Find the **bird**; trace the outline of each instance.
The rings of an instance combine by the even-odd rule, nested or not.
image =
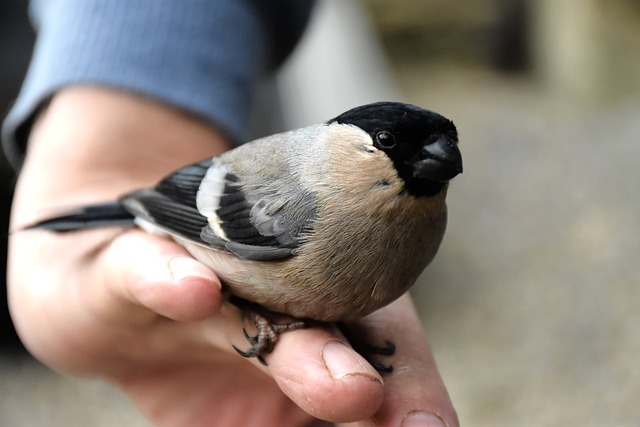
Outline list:
[[[148,232],[167,234],[219,277],[229,301],[241,309],[257,328],[257,336],[243,332],[251,347],[247,351],[235,350],[245,357],[256,357],[265,365],[264,356],[273,350],[281,332],[315,323],[335,323],[353,340],[344,325],[386,306],[407,292],[438,252],[447,224],[446,196],[450,181],[463,171],[457,129],[452,121],[433,111],[405,103],[384,101],[358,106],[327,121],[253,140],[215,157],[185,166],[166,176],[153,187],[131,191],[115,200],[79,207],[29,225],[26,229],[65,232],[104,226],[137,226]],[[396,348],[390,340],[382,348],[359,342],[354,346],[360,353],[393,354]],[[389,372],[392,368],[364,354],[380,370]],[[282,324],[274,321],[275,315],[285,315],[291,320]]]

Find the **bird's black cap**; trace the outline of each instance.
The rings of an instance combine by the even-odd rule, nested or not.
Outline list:
[[[327,122],[356,125],[371,136],[374,146],[386,153],[393,162],[399,176],[404,180],[407,191],[416,196],[426,196],[435,194],[445,187],[447,182],[462,172],[462,160],[458,145],[458,137],[456,128],[453,122],[438,113],[409,104],[394,102],[378,102],[354,108]]]

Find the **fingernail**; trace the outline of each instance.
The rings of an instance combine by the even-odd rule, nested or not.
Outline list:
[[[401,427],[446,427],[446,425],[442,419],[434,414],[420,411],[416,411],[411,413],[406,416],[401,425]]]
[[[351,375],[361,375],[366,376],[382,384],[382,378],[363,357],[356,353],[355,351],[339,341],[333,340],[326,343],[322,350],[322,357],[327,368],[333,377],[337,379]]]
[[[177,257],[171,259],[168,264],[171,273],[174,280],[179,281],[190,277],[195,278],[202,278],[211,281],[218,282],[213,272],[207,271],[205,267],[193,259],[185,257]]]

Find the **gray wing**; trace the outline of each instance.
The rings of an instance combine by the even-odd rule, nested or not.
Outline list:
[[[184,168],[167,177],[153,189],[134,192],[122,198],[121,203],[138,218],[147,221],[172,234],[176,234],[197,244],[230,251],[243,258],[261,261],[270,261],[290,257],[304,241],[304,237],[311,228],[316,214],[316,202],[313,194],[301,188],[285,169],[277,179],[260,173],[261,168],[256,166],[256,171],[239,173],[221,159],[213,158]]]
[[[314,195],[299,186],[294,178],[286,170],[281,170],[278,178],[260,173],[260,168],[250,172],[241,172],[234,170],[227,164],[213,164],[204,181],[206,184],[198,195],[197,202],[199,211],[207,217],[209,223],[201,235],[203,240],[213,242],[220,238],[226,241],[225,248],[244,258],[259,260],[278,259],[292,255],[303,242],[305,234],[310,230],[316,214],[316,201]]]

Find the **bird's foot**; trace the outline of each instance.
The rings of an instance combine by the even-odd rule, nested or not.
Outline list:
[[[283,318],[281,314],[272,312],[246,300],[233,296],[228,301],[241,311],[245,317],[251,320],[257,330],[256,335],[251,335],[243,328],[244,335],[251,346],[245,351],[241,350],[234,346],[232,347],[242,356],[248,358],[256,357],[261,364],[268,366],[263,356],[271,353],[278,340],[279,335],[283,332],[304,328],[308,324],[304,321],[299,319],[291,318],[291,321],[280,321],[277,323],[272,319],[279,318]]]
[[[307,327],[313,324],[318,325],[322,323],[291,317],[265,309],[259,305],[235,296],[231,296],[228,301],[240,310],[243,315],[252,322],[258,332],[252,336],[243,328],[244,336],[249,344],[249,348],[243,351],[235,346],[232,347],[242,356],[248,358],[257,358],[260,363],[267,366],[264,356],[272,352],[281,333]],[[396,348],[393,342],[386,340],[384,346],[378,346],[372,345],[364,338],[353,331],[344,322],[336,322],[337,326],[354,350],[364,357],[375,369],[382,373],[389,373],[393,371],[393,367],[378,360],[376,356],[392,356],[395,352]]]
[[[385,364],[379,361],[375,356],[392,356],[395,352],[396,348],[393,342],[386,340],[383,347],[372,345],[363,338],[357,335],[343,322],[338,322],[337,325],[339,329],[352,346],[354,350],[362,356],[378,371],[382,373],[391,373],[393,369],[392,365]]]

